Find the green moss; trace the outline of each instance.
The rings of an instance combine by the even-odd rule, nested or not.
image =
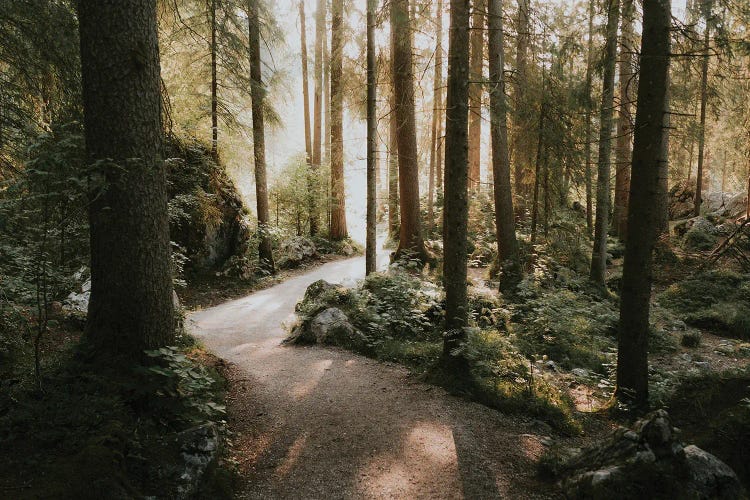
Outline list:
[[[726,271],[709,271],[672,285],[658,297],[659,303],[684,316],[686,322],[692,325],[745,339],[750,338],[750,276]]]

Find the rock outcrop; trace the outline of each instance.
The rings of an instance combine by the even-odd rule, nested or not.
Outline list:
[[[631,499],[654,498],[706,499],[734,499],[745,498],[743,489],[735,473],[725,464],[716,457],[693,445],[685,445],[679,441],[679,431],[673,427],[666,411],[659,410],[636,423],[634,429],[621,428],[616,431],[603,443],[579,452],[566,460],[560,468],[563,478],[560,483],[565,496],[572,499]]]

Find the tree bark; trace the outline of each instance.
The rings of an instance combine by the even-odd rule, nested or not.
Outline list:
[[[311,236],[315,236],[319,231],[319,216],[318,199],[320,195],[316,188],[315,176],[319,174],[319,170],[322,162],[321,158],[322,140],[322,114],[324,85],[323,80],[323,48],[325,37],[326,0],[318,0],[315,18],[316,22],[316,34],[314,50],[314,86],[313,109],[312,157],[310,168],[310,177],[309,223]]]
[[[438,0],[436,10],[436,31],[437,35],[435,54],[435,66],[433,96],[433,109],[431,134],[431,142],[428,195],[428,232],[431,234],[435,227],[434,207],[435,201],[435,194],[436,184],[441,187],[442,183],[436,177],[439,171],[441,176],[442,173],[439,164],[442,160],[442,150],[440,145],[442,133],[442,114],[443,102],[442,95],[443,91],[442,72],[442,60],[443,56],[442,43],[442,20],[443,0]]]
[[[331,209],[330,238],[335,241],[340,241],[347,238],[346,208],[344,174],[343,121],[343,90],[342,86],[343,68],[344,29],[343,22],[343,0],[333,0],[332,5],[331,56],[331,75],[330,79],[331,87],[330,91],[331,99],[331,128],[330,132],[331,146]]]
[[[250,63],[251,91],[251,102],[254,158],[256,185],[256,194],[259,238],[259,265],[262,270],[273,274],[275,268],[269,231],[270,221],[266,168],[264,121],[264,101],[266,92],[262,80],[260,53],[260,24],[258,0],[248,0],[248,32]]]
[[[584,153],[585,169],[586,207],[586,214],[587,230],[589,238],[593,238],[593,231],[594,227],[593,218],[593,191],[592,168],[592,145],[593,137],[591,124],[592,120],[593,101],[591,97],[592,92],[593,66],[593,22],[595,6],[595,0],[589,0],[588,27],[587,50],[587,60],[585,84],[585,149]]]
[[[522,206],[517,208],[523,208],[523,201],[528,192],[524,184],[525,171],[530,167],[531,159],[528,146],[524,147],[528,140],[529,121],[526,116],[528,112],[526,102],[528,83],[527,59],[531,41],[530,24],[529,20],[530,10],[530,0],[518,0],[518,13],[517,18],[518,34],[516,50],[516,84],[514,89],[515,101],[513,149],[515,163],[514,174],[515,193]]]
[[[388,207],[389,205],[388,226],[389,230],[388,234],[389,241],[396,242],[399,237],[399,223],[400,217],[399,208],[400,204],[399,201],[398,152],[398,127],[395,115],[395,94],[392,87],[390,98],[389,128],[388,169]]]
[[[623,0],[621,17],[622,21],[620,40],[619,75],[619,99],[615,155],[615,194],[613,214],[613,228],[616,235],[624,242],[627,237],[627,205],[630,183],[630,174],[632,130],[632,104],[636,83],[633,63],[635,50],[634,43],[634,32],[635,10],[633,0]]]
[[[619,0],[608,0],[608,16],[606,34],[602,100],[600,112],[600,122],[601,126],[599,141],[598,168],[595,231],[590,274],[591,281],[603,289],[606,287],[607,241],[609,222],[610,188],[610,168],[614,94],[614,87],[617,47],[617,36],[619,17]]]
[[[91,293],[85,339],[100,354],[114,357],[139,358],[145,350],[170,345],[174,340],[174,315],[165,170],[163,161],[159,54],[155,0],[83,0],[78,3],[85,137],[88,162],[96,171],[90,175],[90,209]]]
[[[475,191],[479,189],[481,179],[481,156],[482,112],[484,45],[484,33],[486,14],[485,0],[473,0],[472,25],[470,39],[469,111],[469,128],[468,132],[469,142],[469,189]]]
[[[500,291],[508,293],[514,289],[521,279],[521,269],[519,257],[518,244],[516,237],[513,204],[507,130],[507,114],[505,96],[504,61],[504,37],[502,19],[502,0],[488,0],[488,34],[490,94],[490,108],[493,178],[496,232],[498,248],[498,259],[501,271],[500,282]]]
[[[211,124],[212,132],[211,153],[214,161],[218,162],[218,92],[217,69],[217,45],[216,0],[211,0],[210,7],[210,19],[211,39],[210,43],[211,61]]]
[[[469,64],[469,0],[451,0],[446,119],[445,204],[443,233],[444,243],[444,283],[446,294],[446,306],[443,363],[446,367],[459,368],[459,373],[465,371],[466,360],[462,354],[457,354],[456,350],[461,348],[466,339],[466,328],[468,324],[467,285],[468,166]]]
[[[392,57],[395,104],[395,116],[397,124],[397,134],[399,173],[400,225],[399,245],[396,251],[395,258],[407,257],[426,262],[430,260],[423,243],[420,218],[420,205],[416,132],[412,52],[408,0],[391,0]]]
[[[303,86],[303,104],[305,135],[306,159],[309,166],[312,160],[312,146],[309,95],[308,62],[306,34],[306,28],[304,4],[304,0],[300,0],[299,5],[301,43],[301,58]]]
[[[670,0],[644,1],[643,30],[640,63],[641,85],[639,86],[635,125],[631,187],[628,214],[628,233],[623,272],[620,311],[620,332],[618,342],[617,383],[616,395],[620,401],[639,410],[645,410],[648,406],[648,357],[649,315],[652,279],[652,254],[657,236],[658,215],[653,208],[658,202],[660,161],[662,149],[665,102],[667,95],[671,17]]]
[[[712,4],[712,0],[703,0],[704,17],[706,21],[706,26],[704,32],[704,42],[703,46],[704,52],[702,60],[701,75],[700,100],[700,118],[698,142],[698,160],[696,180],[696,191],[694,201],[694,215],[699,217],[702,203],[702,195],[704,171],[706,118],[708,95],[708,78],[710,43],[710,34],[709,21],[711,16]]]
[[[376,175],[377,171],[377,75],[375,52],[375,11],[377,7],[377,0],[367,0],[367,198],[366,243],[366,275],[376,271],[377,267],[377,254],[376,241],[377,223],[376,219],[377,213],[376,199],[377,193]]]

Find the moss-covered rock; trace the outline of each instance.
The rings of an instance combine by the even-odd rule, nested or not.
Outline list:
[[[183,249],[188,260],[186,267],[193,272],[215,271],[222,268],[234,257],[245,257],[249,251],[250,233],[246,220],[246,210],[239,193],[222,166],[213,160],[209,150],[201,144],[173,139],[167,145],[167,175],[168,179],[171,239]]]

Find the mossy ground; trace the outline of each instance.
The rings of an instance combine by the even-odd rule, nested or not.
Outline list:
[[[0,496],[7,498],[74,498],[81,499],[159,497],[170,496],[175,487],[174,476],[182,462],[178,433],[200,422],[187,399],[166,404],[164,399],[150,392],[147,378],[141,373],[89,359],[78,346],[79,332],[69,331],[61,338],[61,331],[54,331],[55,336],[45,342],[41,390],[37,387],[29,357],[20,360],[15,376],[0,396]],[[186,358],[186,365],[214,380],[207,394],[200,395],[200,401],[222,401],[223,382],[217,361],[186,337],[182,350]],[[206,495],[212,498],[230,498],[232,477],[226,468],[218,467],[205,480]]]

